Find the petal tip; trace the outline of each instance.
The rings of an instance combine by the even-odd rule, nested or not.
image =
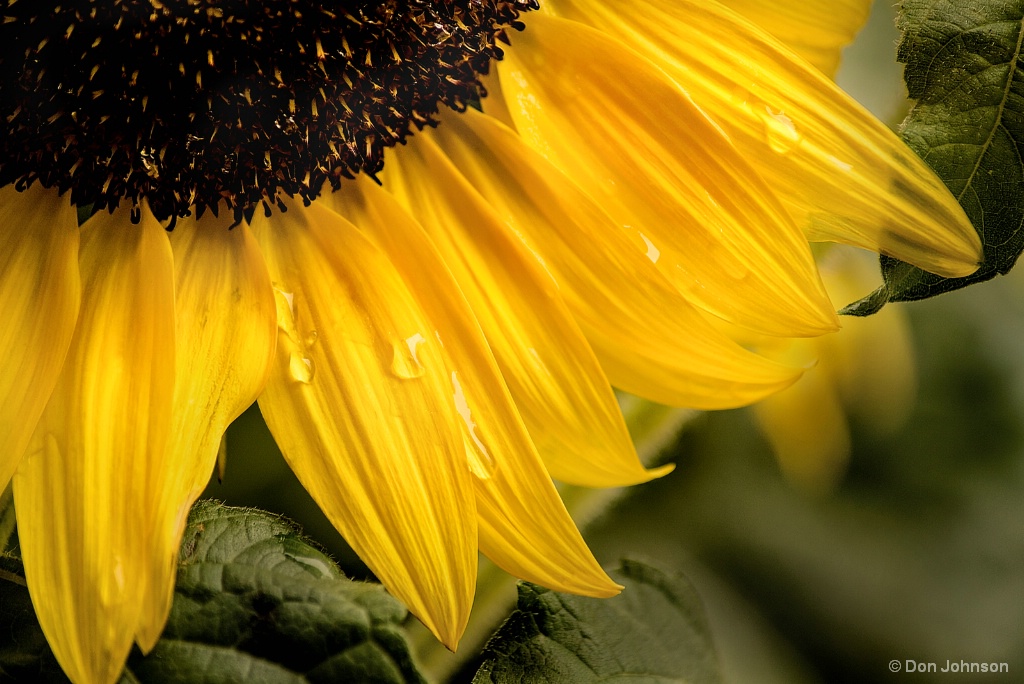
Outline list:
[[[650,469],[647,472],[651,480],[658,479],[674,471],[676,467],[674,463],[669,463]]]
[[[440,631],[430,624],[422,622],[434,635],[445,648],[452,653],[456,653],[464,630],[464,628],[453,630]]]
[[[598,598],[611,598],[617,596],[625,589],[624,585],[619,584],[606,576],[607,581],[599,587],[595,587],[594,593],[588,595]]]
[[[961,278],[973,275],[984,263],[984,258],[979,258],[974,254],[969,254],[955,260],[952,259],[942,262],[935,267],[934,273],[945,278]]]
[[[160,622],[159,627],[149,623],[140,624],[135,636],[136,643],[143,655],[148,655],[156,645],[162,634],[165,622]]]
[[[807,330],[812,333],[808,336],[819,336],[838,332],[842,326],[838,315],[830,303],[827,309],[820,309],[818,319],[814,327]]]

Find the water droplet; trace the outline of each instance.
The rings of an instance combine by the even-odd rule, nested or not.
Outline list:
[[[781,154],[787,154],[800,144],[801,138],[792,119],[781,112],[775,113],[766,105],[763,109],[759,109],[758,112],[765,126],[766,139],[770,148],[774,151]]]
[[[849,173],[853,171],[853,165],[847,162],[845,162],[832,155],[829,155],[825,158],[831,163],[839,170],[845,173]]]
[[[392,371],[398,378],[409,379],[421,377],[425,370],[418,357],[418,345],[427,340],[419,332],[402,341],[394,344],[393,349]]]
[[[111,574],[105,580],[100,582],[100,603],[106,608],[111,609],[122,604],[125,599],[126,577],[124,558],[119,555],[115,555],[113,559],[114,563]]]
[[[464,422],[466,430],[464,434],[467,448],[467,454],[471,471],[480,478],[486,479],[491,477],[494,466],[494,460],[476,432],[477,424],[472,419],[472,413],[456,372],[452,372],[451,376],[454,392],[454,399],[456,410]]]
[[[293,380],[300,383],[307,384],[311,381],[315,372],[315,367],[311,358],[297,352],[291,352],[289,359],[289,373]]]
[[[295,310],[294,293],[286,291],[276,284],[273,285],[278,326],[285,333],[294,338],[295,328]]]
[[[318,338],[318,332],[315,330],[311,330],[306,333],[303,341],[306,347],[309,347],[315,344]]]
[[[647,250],[646,255],[653,263],[657,263],[660,257],[660,250],[655,246],[651,240],[642,233],[638,233],[641,238],[647,246]]]

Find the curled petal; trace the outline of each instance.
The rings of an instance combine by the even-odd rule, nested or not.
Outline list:
[[[78,266],[79,231],[75,212],[66,199],[37,185],[19,193],[11,185],[0,189],[0,310],[5,318],[0,328],[0,426],[0,487],[5,487],[20,460],[59,374],[74,331],[80,300],[80,280]]]
[[[567,14],[610,32],[664,68],[725,131],[742,154],[770,184],[810,240],[842,242],[889,255],[945,277],[962,277],[975,271],[981,259],[981,241],[958,203],[934,173],[893,133],[823,75],[806,64],[768,34],[716,3],[693,0],[665,3],[631,0],[632,12],[621,12],[595,0],[562,0],[558,6]]]
[[[452,401],[452,385],[432,323],[384,253],[350,223],[318,203],[306,208],[294,206],[268,220],[260,216],[252,223],[272,279],[277,306],[279,331],[276,360],[259,403],[267,423],[294,472],[336,527],[389,590],[409,607],[449,648],[454,649],[464,629],[472,601],[477,562],[476,508],[459,418]]]
[[[332,195],[327,201],[369,235],[384,250],[407,282],[416,284],[415,294],[434,325],[451,373],[453,403],[461,417],[467,457],[472,472],[479,519],[481,550],[505,570],[516,576],[557,590],[595,596],[611,596],[621,590],[597,564],[565,509],[515,407],[482,332],[459,287],[421,227],[401,207],[395,199],[362,176]],[[409,344],[419,347],[424,341],[415,340]]]
[[[514,132],[488,117],[469,111],[459,116],[450,116],[429,137],[436,140],[472,187],[489,202],[494,213],[539,258],[556,283],[613,385],[665,404],[707,409],[734,407],[755,401],[792,383],[801,372],[747,352],[719,332],[673,288],[656,267],[657,248],[634,234],[623,232],[587,195],[539,154],[525,146]],[[472,191],[456,189],[451,192],[422,192],[415,200],[417,207],[446,202],[451,219],[445,225],[464,225],[468,242],[496,224],[472,213],[474,205],[463,198]],[[438,162],[416,170],[420,177],[436,177],[447,170]],[[461,179],[448,180],[443,187],[456,187]],[[581,444],[599,449],[581,437]]]
[[[501,87],[517,129],[522,137],[594,198],[623,230],[641,234],[660,249],[659,268],[689,301],[725,319],[764,333],[786,336],[810,336],[838,329],[838,321],[816,272],[807,242],[766,184],[729,141],[663,70],[619,41],[579,23],[538,14],[500,65]]]
[[[146,653],[159,637],[170,608],[177,565],[178,549],[189,509],[204,488],[216,461],[223,433],[229,424],[256,400],[266,380],[274,354],[277,335],[275,304],[267,268],[249,228],[243,223],[233,227],[229,214],[219,220],[208,213],[206,219],[181,218],[169,236],[174,257],[176,344],[176,377],[171,431],[162,483],[155,496],[159,499],[153,553],[160,572],[154,572],[137,639]]]
[[[127,208],[112,214],[98,214],[83,226],[80,259],[83,295],[80,316],[61,375],[33,435],[28,452],[13,481],[19,535],[29,589],[39,622],[58,661],[73,681],[106,683],[117,680],[132,644],[153,565],[149,545],[155,511],[155,493],[161,487],[174,388],[175,346],[172,253],[162,226],[144,209],[140,225],[132,225]]]

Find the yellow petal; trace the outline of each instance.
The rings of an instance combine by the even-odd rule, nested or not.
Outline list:
[[[776,40],[724,7],[696,0],[667,3],[631,0],[629,12],[613,11],[597,0],[562,1],[565,11],[615,35],[668,71],[726,132],[747,160],[767,179],[810,240],[842,242],[887,254],[948,278],[973,273],[981,259],[980,239],[956,200],[931,170],[895,135],[819,72],[809,67]]]
[[[842,48],[851,43],[870,15],[873,0],[804,0],[800,2],[767,2],[763,0],[720,0],[724,4],[770,33],[829,77],[834,77],[840,62]]]
[[[180,219],[170,236],[175,268],[176,378],[171,432],[159,501],[153,556],[161,571],[153,576],[137,640],[145,653],[152,648],[163,628],[172,600],[178,549],[189,509],[205,486],[216,462],[222,436],[228,425],[256,399],[262,389],[274,357],[277,334],[275,302],[266,266],[248,227],[243,223],[234,228],[229,214],[219,219],[208,214],[203,220]]]
[[[486,94],[480,105],[488,116],[496,119],[505,125],[514,128],[514,123],[505,101],[496,67],[492,65],[490,73],[481,79]]]
[[[586,486],[612,486],[644,482],[667,471],[646,472],[637,457],[607,378],[560,296],[558,289],[535,255],[529,252],[425,135],[418,138],[389,159],[383,182],[416,216],[433,241],[473,308],[508,386],[551,475],[557,479]]]
[[[624,232],[562,173],[529,147],[512,131],[488,117],[469,111],[462,115],[445,117],[439,129],[423,134],[437,141],[469,183],[490,203],[493,210],[532,251],[540,255],[614,386],[668,404],[704,409],[729,408],[750,403],[795,381],[800,371],[771,362],[747,352],[710,326],[702,315],[672,288],[651,261],[660,257],[637,235]],[[493,223],[469,213],[474,205],[461,197],[472,191],[455,189],[456,180],[448,180],[434,193],[425,192],[415,199],[417,209],[428,203],[447,202],[451,225],[464,225],[468,241]],[[430,169],[416,169],[417,177],[438,177],[445,169],[434,163]],[[409,157],[404,149],[398,151],[402,162]]]
[[[362,175],[356,181],[343,184],[341,190],[321,200],[341,212],[382,247],[407,283],[416,283],[415,295],[435,327],[451,372],[453,401],[463,420],[463,436],[474,477],[482,551],[505,570],[518,577],[558,590],[594,596],[610,596],[622,589],[610,580],[594,559],[564,507],[518,413],[481,330],[460,289],[421,227],[401,207],[397,201]],[[418,347],[423,341],[411,342]]]
[[[541,15],[533,17],[500,67],[501,87],[520,135],[589,193],[624,230],[641,233],[660,250],[659,268],[690,302],[730,321],[766,333],[787,336],[815,335],[837,329],[838,321],[817,275],[807,242],[761,178],[679,86],[651,62],[614,39],[581,24]]]
[[[56,658],[70,678],[80,684],[113,682],[119,675],[133,641],[151,567],[148,543],[152,530],[155,495],[161,483],[173,392],[175,358],[172,254],[164,231],[146,209],[138,226],[130,224],[128,208],[111,215],[102,212],[83,225],[80,258],[83,297],[80,316],[62,373],[35,431],[28,451],[13,480],[20,539],[27,579],[37,617]]]
[[[79,233],[75,210],[53,190],[46,190],[37,185],[19,193],[11,185],[0,189],[0,308],[4,319],[0,329],[0,358],[4,359],[0,372],[0,487],[5,487],[25,449],[58,376],[74,330],[80,299],[78,256]]]
[[[479,543],[481,551],[498,566],[514,576],[558,591],[603,598],[615,596],[623,589],[603,572],[584,542],[558,495],[540,460],[531,458],[518,460],[508,466],[509,472],[479,481],[477,503],[479,515]]]
[[[252,223],[275,288],[279,328],[277,358],[259,404],[268,424],[291,467],[323,511],[382,582],[450,648],[454,649],[465,627],[473,597],[477,560],[476,510],[460,425],[452,400],[452,386],[432,324],[384,254],[347,221],[317,203],[309,207],[295,206],[269,220],[260,216]]]

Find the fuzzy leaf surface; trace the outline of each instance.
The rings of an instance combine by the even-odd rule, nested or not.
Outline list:
[[[399,684],[423,681],[413,664],[400,624],[408,612],[378,585],[350,581],[343,576],[331,559],[304,540],[290,523],[270,513],[200,501],[192,510],[181,549],[174,602],[164,634],[148,657],[134,649],[120,682],[205,682],[212,684],[247,681],[271,684],[324,684],[342,681],[368,681]],[[0,681],[67,682],[48,647],[34,616],[18,558],[0,557],[0,632],[13,638],[0,640]]]
[[[905,66],[905,77],[910,97],[917,102],[901,129],[904,141],[934,169],[960,203],[981,237],[985,259],[978,271],[968,277],[948,279],[930,273],[883,255],[880,262],[884,283],[877,291],[843,309],[842,314],[870,315],[889,302],[920,300],[975,284],[1009,272],[1024,248],[1024,158],[1021,147],[1024,142],[1024,77],[1021,73],[1021,54],[1024,37],[1024,3],[1019,0],[903,0],[900,9],[900,24],[903,34],[897,57]]]
[[[640,562],[625,560],[620,570],[610,572],[611,577],[626,587],[620,595],[610,599],[596,599],[558,593],[521,581],[517,609],[489,642],[484,661],[474,680],[474,684],[499,684],[529,682],[613,682],[617,684],[717,684],[721,682],[717,658],[702,605],[692,585],[680,575],[671,575]]]

